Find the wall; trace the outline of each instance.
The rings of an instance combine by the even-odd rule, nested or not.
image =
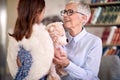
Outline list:
[[[59,15],[60,17],[60,11],[64,9],[65,4],[66,0],[51,0],[53,1],[49,0],[46,0],[46,7],[45,16],[55,15]]]
[[[14,27],[17,16],[17,6],[18,0],[7,0],[7,25],[8,29],[13,28]]]

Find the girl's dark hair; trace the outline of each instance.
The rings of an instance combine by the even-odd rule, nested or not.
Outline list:
[[[18,15],[15,26],[13,34],[8,34],[11,36],[12,36],[18,41],[22,40],[25,35],[25,38],[28,38],[26,39],[30,38],[30,37],[32,33],[32,27],[35,22],[35,20],[37,16],[38,11],[40,13],[41,13],[45,6],[45,1],[43,0],[19,0],[18,7]]]

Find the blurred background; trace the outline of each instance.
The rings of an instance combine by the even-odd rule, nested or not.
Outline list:
[[[14,27],[17,16],[17,5],[19,0],[0,0],[0,80],[13,80],[10,75],[9,72],[6,61],[7,49],[7,44],[8,40],[7,38],[8,32],[12,31]],[[60,11],[63,10],[65,5],[69,0],[46,0],[46,6],[45,17],[43,21],[44,24],[47,24],[51,22],[57,21],[61,21],[62,19],[62,17],[60,15]],[[96,35],[100,37],[103,34],[101,34],[103,30],[102,28],[98,29],[99,28],[87,28],[87,30]],[[90,0],[86,0],[88,4],[90,1]],[[80,0],[75,0],[78,1]]]

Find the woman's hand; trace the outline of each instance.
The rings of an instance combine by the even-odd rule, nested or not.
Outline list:
[[[54,63],[58,65],[61,65],[63,67],[67,67],[68,66],[70,62],[69,59],[68,59],[66,54],[60,50],[60,48],[56,49],[55,50],[55,56],[53,60]]]

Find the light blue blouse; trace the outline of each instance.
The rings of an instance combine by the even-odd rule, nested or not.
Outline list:
[[[99,80],[98,75],[100,64],[102,53],[102,42],[100,38],[87,32],[86,31],[84,27],[83,29],[77,36],[73,37],[67,32],[67,35],[66,33],[69,42],[68,43],[64,48],[65,48],[67,55],[70,61],[70,64],[64,69],[67,71],[68,75],[63,77],[62,76],[62,80]]]

